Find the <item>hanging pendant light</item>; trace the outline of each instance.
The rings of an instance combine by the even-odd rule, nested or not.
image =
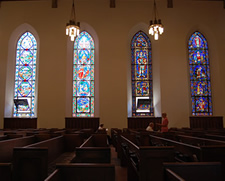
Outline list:
[[[69,35],[71,37],[71,41],[74,41],[76,36],[78,36],[80,32],[80,22],[76,22],[75,10],[74,1],[74,0],[73,1],[71,15],[69,22],[69,23],[66,24],[66,35]]]
[[[150,35],[154,36],[154,39],[157,40],[158,40],[159,36],[160,35],[164,32],[164,28],[161,22],[161,19],[158,19],[157,21],[156,12],[157,14],[156,4],[155,0],[154,1],[154,10],[153,8],[154,16],[154,21],[152,20],[150,21],[149,32]]]

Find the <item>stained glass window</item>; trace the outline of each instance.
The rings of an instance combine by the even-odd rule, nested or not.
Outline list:
[[[37,43],[35,37],[29,32],[25,32],[19,39],[17,43],[16,56],[15,83],[14,96],[14,100],[23,100],[27,101],[28,104],[23,104],[17,105],[19,106],[14,105],[14,117],[30,117],[34,116],[35,94],[35,85],[36,69],[37,47]]]
[[[131,65],[132,73],[132,114],[134,116],[154,116],[153,100],[152,79],[152,63],[151,48],[151,44],[150,40],[144,32],[140,31],[139,32],[135,34],[132,40],[131,45],[132,61]]]
[[[80,34],[76,39],[74,43],[74,50],[73,71],[73,117],[93,117],[94,115],[94,43],[93,39],[89,33],[85,31],[84,31],[80,33]]]
[[[192,111],[192,115],[212,115],[212,97],[211,92],[210,73],[209,58],[208,51],[208,47],[207,42],[205,38],[201,33],[197,32],[196,32],[191,35],[191,36],[189,40],[188,48],[189,52],[189,56],[190,78],[191,91]]]

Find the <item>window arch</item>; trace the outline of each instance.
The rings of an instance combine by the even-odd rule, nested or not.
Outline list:
[[[192,111],[192,115],[212,115],[212,97],[211,93],[210,72],[209,58],[208,51],[208,44],[206,38],[199,32],[194,32],[191,36],[189,40],[188,48],[189,54],[190,79],[191,91]]]
[[[76,39],[74,43],[74,49],[73,70],[73,110],[72,108],[73,113],[73,117],[93,117],[94,115],[94,43],[93,39],[89,33],[85,31],[82,31]]]
[[[131,42],[131,51],[132,59],[131,63],[132,87],[132,116],[154,116],[153,99],[152,78],[152,65],[151,44],[150,40],[148,37],[144,32],[140,31],[134,35]]]
[[[18,106],[15,106],[17,104],[14,104],[14,109],[13,114],[14,117],[30,117],[34,116],[35,112],[35,107],[34,109],[35,101],[35,89],[36,81],[35,83],[36,75],[36,69],[37,47],[37,42],[34,36],[30,32],[26,32],[22,34],[17,42],[16,55],[15,81],[14,88],[14,101],[16,100],[20,102],[21,103],[21,99],[27,101],[28,104],[19,104]]]

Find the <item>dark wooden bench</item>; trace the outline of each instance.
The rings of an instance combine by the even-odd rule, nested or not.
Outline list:
[[[216,140],[204,138],[190,136],[184,135],[177,135],[177,139],[181,142],[182,142],[194,145],[200,146],[203,145],[201,146],[206,145],[225,145],[225,141]]]
[[[138,146],[132,142],[132,141],[125,137],[126,136],[121,135],[121,143],[123,144],[122,148],[127,160],[127,177],[129,181],[147,181],[151,180],[158,181],[162,181],[163,179],[163,162],[173,162],[174,160],[174,147],[172,146]]]
[[[12,163],[0,163],[0,180],[5,181],[11,181],[12,179]]]
[[[76,148],[76,156],[72,162],[77,163],[110,163],[111,161],[111,150],[108,144],[107,139],[107,135],[105,134],[94,134],[88,138],[81,146]]]
[[[73,134],[68,134],[56,137],[46,140],[33,144],[23,147],[18,148],[14,148],[13,157],[13,179],[18,180],[29,181],[27,180],[37,181],[44,180],[47,176],[49,174],[55,170],[55,164],[61,162],[69,163],[75,156],[75,148],[79,146],[83,143],[83,139],[79,135]]]
[[[46,135],[36,135],[34,136],[28,136],[17,138],[4,140],[0,141],[0,178],[5,178],[5,180],[11,180],[12,176],[12,171],[13,153],[13,149],[16,147],[24,147],[24,146],[39,142],[40,140],[44,140],[50,138]],[[14,135],[18,135],[16,134],[9,134],[7,135],[4,136]],[[7,176],[8,178],[8,179],[6,178]]]
[[[57,169],[47,178],[46,177],[45,181],[115,181],[115,166],[111,164],[107,164],[81,163],[72,163],[68,164],[58,164],[56,165]]]
[[[222,163],[216,162],[192,162],[190,163],[163,163],[164,171],[164,180],[167,181],[220,181],[224,180],[222,175],[221,164]]]
[[[122,130],[117,128],[111,128],[111,136],[112,144],[115,148],[115,151],[118,152],[118,145],[119,147],[118,138],[119,136],[122,132]]]
[[[36,142],[36,140],[35,136],[30,136],[26,137],[23,137],[11,139],[0,141],[0,163],[3,163],[12,162],[13,154],[13,148],[16,147],[22,147]]]
[[[192,162],[196,161],[203,162],[212,162],[210,161],[217,162],[221,162],[223,167],[224,167],[225,163],[225,145],[213,145],[197,146],[172,140],[164,138],[151,135],[150,135],[152,143],[156,145],[164,145],[173,146],[177,153],[182,154],[182,156],[186,159],[182,160],[180,156],[179,158],[177,155],[177,160],[181,161],[187,161]]]

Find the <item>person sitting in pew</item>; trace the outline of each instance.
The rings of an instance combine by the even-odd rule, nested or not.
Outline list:
[[[161,126],[161,132],[168,132],[168,126],[169,122],[167,117],[167,113],[162,113],[162,117],[163,119],[161,124],[159,123],[155,123],[159,126]]]
[[[100,124],[98,128],[98,130],[104,130],[104,124]]]
[[[152,122],[151,121],[146,129],[146,131],[154,131],[154,123]]]
[[[109,135],[107,133],[108,131],[108,129],[106,128],[104,128],[104,124],[100,124],[98,128],[97,133],[106,133],[107,135],[108,141],[109,146],[111,143],[111,139]]]

